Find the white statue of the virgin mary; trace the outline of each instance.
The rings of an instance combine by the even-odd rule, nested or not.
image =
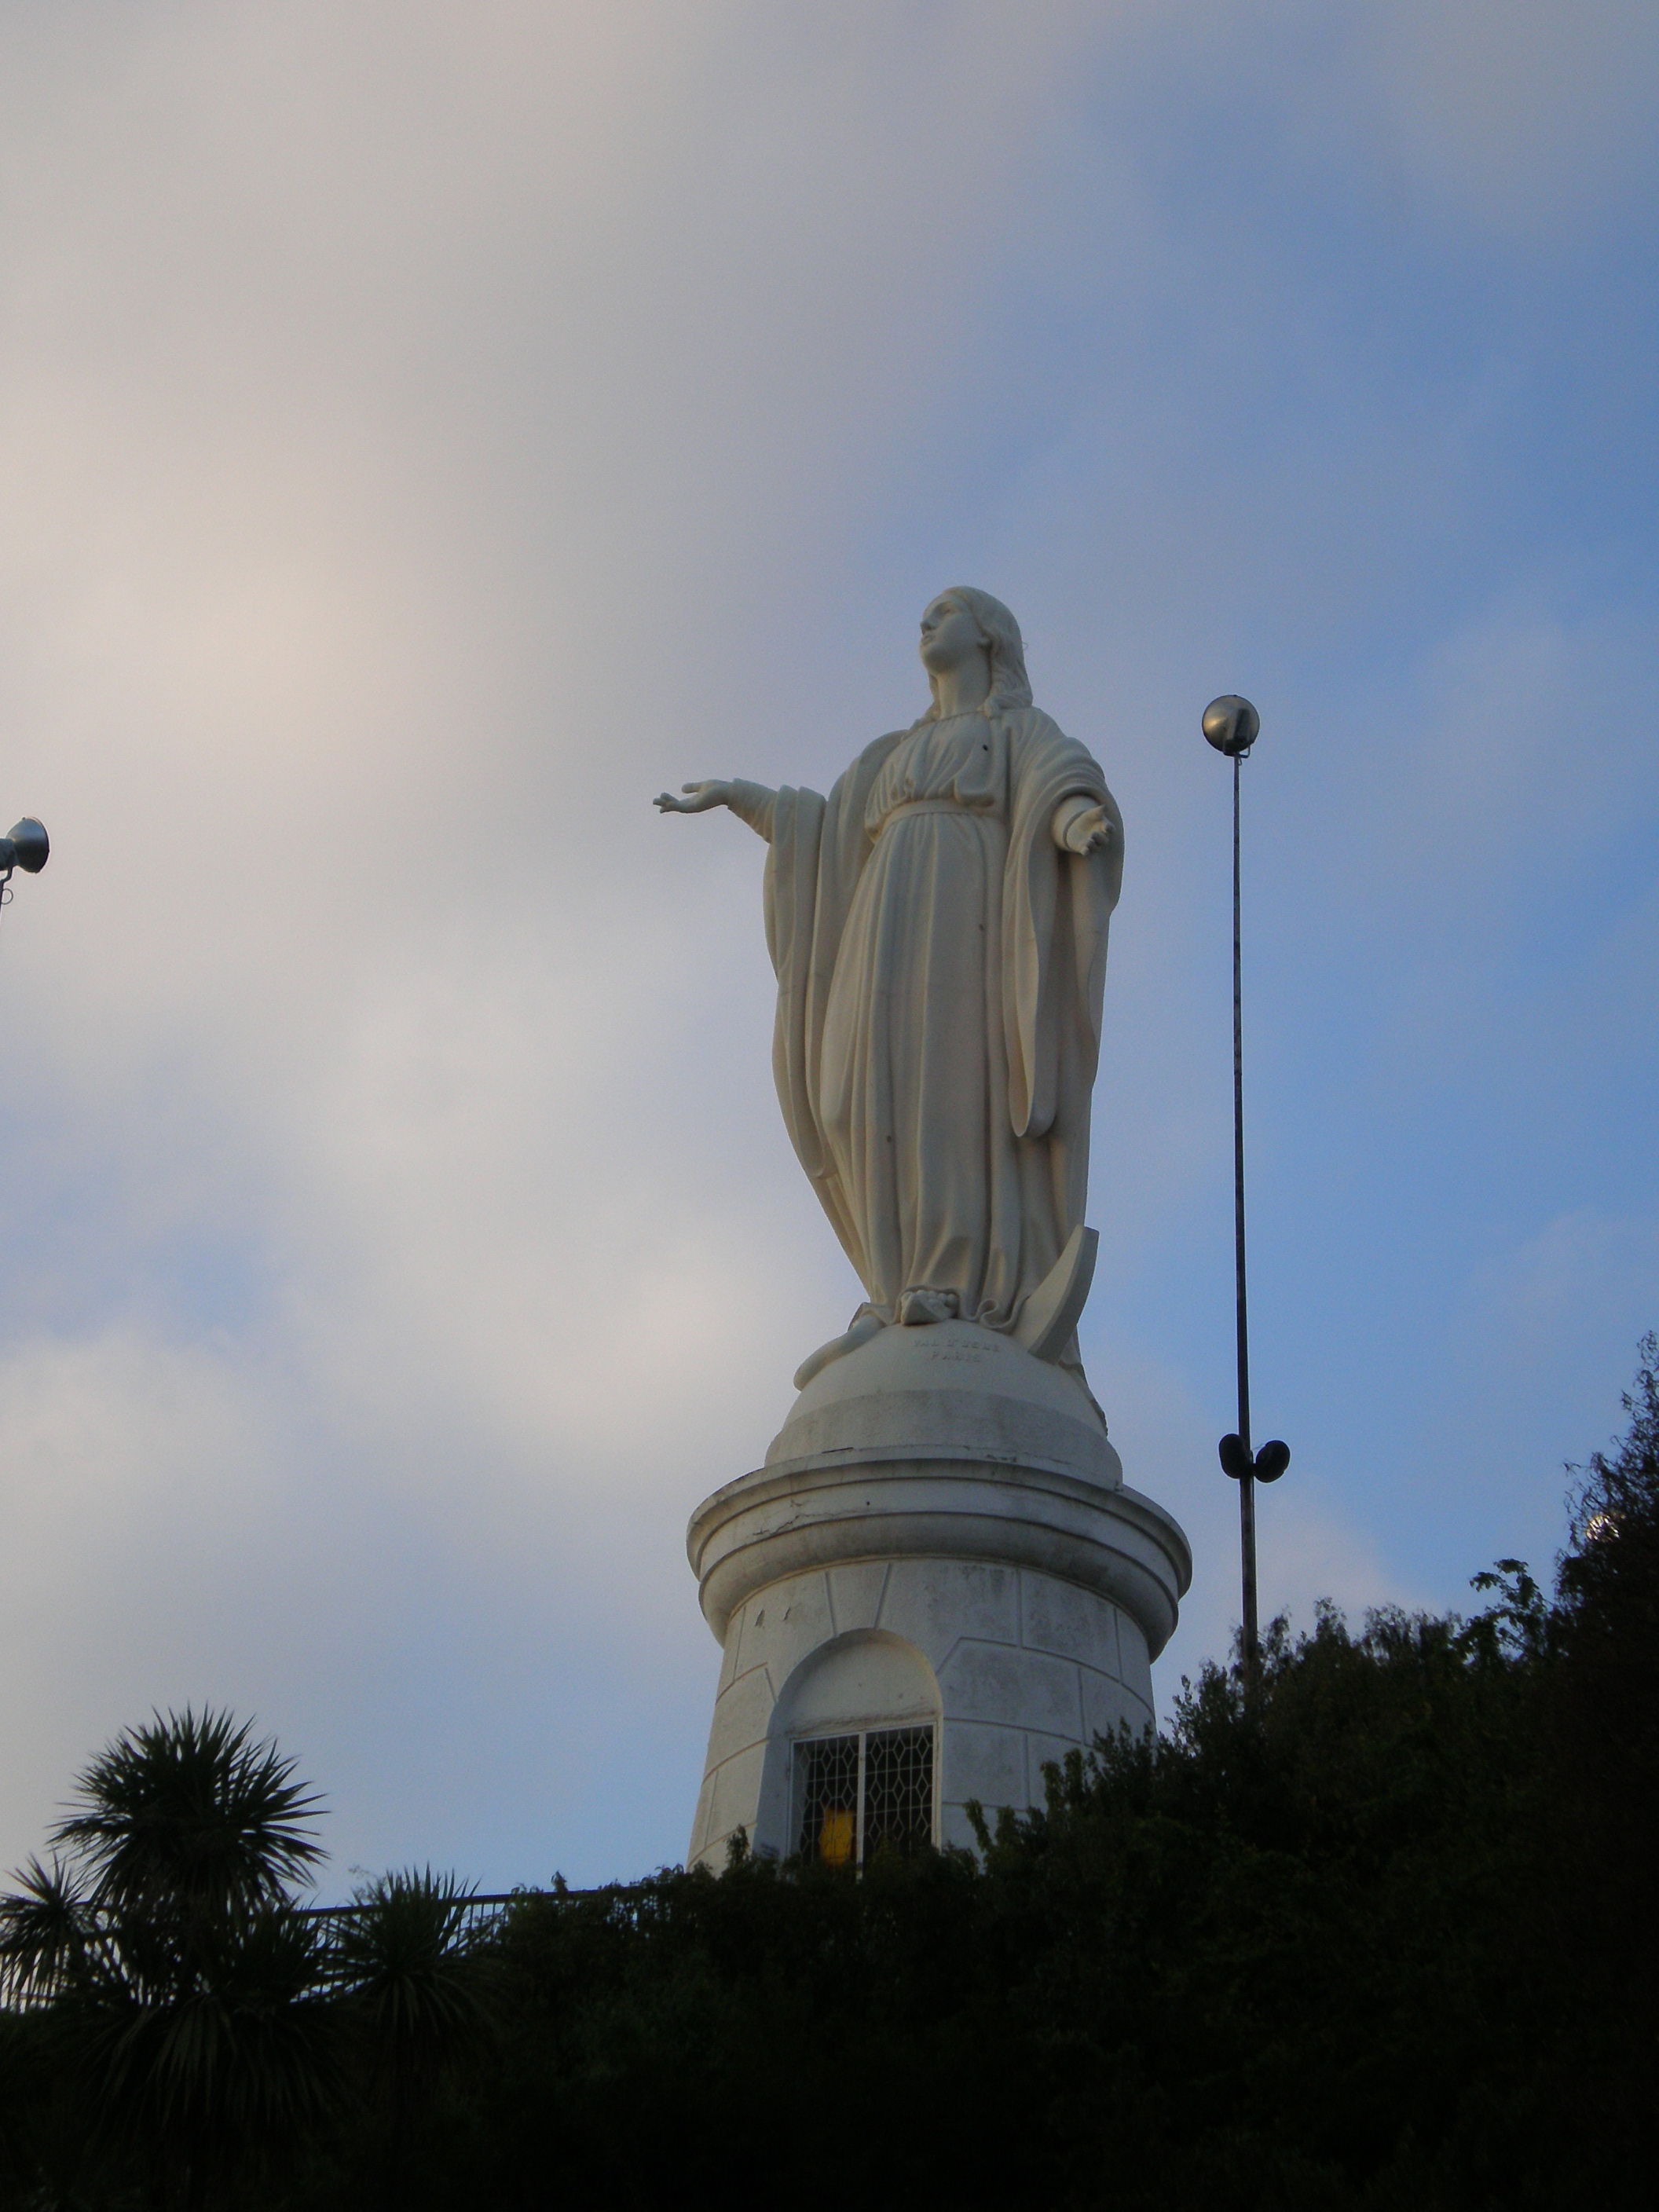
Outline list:
[[[1020,632],[1011,611],[987,592],[957,586],[933,600],[921,619],[921,652],[933,696],[922,719],[868,745],[825,798],[809,790],[704,781],[654,802],[665,811],[692,813],[726,805],[769,843],[764,892],[768,939],[779,986],[773,1060],[778,1092],[793,1145],[867,1294],[850,1330],[805,1364],[797,1382],[882,1328],[960,1319],[1034,1343],[1036,1315],[1066,1316],[1035,1348],[1074,1366],[1076,1305],[1063,1294],[1079,1275],[1087,1179],[1091,1092],[1097,1068],[1108,930],[1122,872],[1122,823],[1096,760],[1032,704]]]

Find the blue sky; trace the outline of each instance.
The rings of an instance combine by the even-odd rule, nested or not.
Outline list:
[[[598,4],[0,5],[0,805],[48,820],[55,858],[0,918],[1,1452],[9,1534],[0,1565],[0,1863],[36,1849],[77,1765],[152,1705],[226,1699],[276,1732],[329,1796],[332,1887],[356,1867],[433,1860],[485,1884],[636,1873],[684,1851],[717,1664],[682,1552],[691,1506],[763,1455],[799,1357],[842,1322],[858,1296],[788,1151],[770,1091],[758,847],[733,821],[659,822],[650,794],[702,773],[818,783],[920,704],[915,620],[945,583],[981,583],[1021,616],[1039,702],[1099,753],[1127,820],[1128,869],[1113,945],[1091,1207],[1103,1249],[1084,1348],[1129,1475],[1188,1525],[1199,1571],[1162,1687],[1224,1645],[1235,1613],[1234,1495],[1213,1461],[1231,1412],[1226,771],[1197,732],[1210,696],[1246,690],[1265,724],[1247,775],[1248,1056],[1257,1420],[1297,1455],[1263,1510],[1263,1602],[1454,1605],[1492,1556],[1553,1557],[1568,1461],[1606,1439],[1659,1298],[1659,1190],[1653,1148],[1659,750],[1653,745],[1658,27],[1650,9],[1581,0],[1299,4]]]

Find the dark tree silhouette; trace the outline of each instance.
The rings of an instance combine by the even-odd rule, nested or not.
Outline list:
[[[117,1739],[79,1777],[75,1806],[54,1832],[50,1864],[32,1861],[0,1905],[0,1971],[13,2002],[49,2008],[96,2131],[147,2165],[154,2197],[197,2211],[313,2124],[323,2109],[331,2072],[325,1954],[315,1922],[295,1910],[289,1886],[323,1856],[310,1830],[319,1802],[294,1780],[293,1763],[226,1712],[161,1715]]]
[[[1515,1559],[1474,1578],[1484,1601],[1472,1618],[1376,1612],[1356,1626],[1326,1606],[1305,1634],[1273,1623],[1253,1682],[1237,1664],[1205,1666],[1160,1735],[1121,1735],[1050,1769],[1044,1806],[981,1827],[981,1852],[876,1858],[862,1873],[735,1856],[723,1876],[678,1869],[584,1896],[556,1890],[513,1904],[481,1933],[464,1889],[431,1871],[389,1875],[337,1913],[307,1918],[290,1895],[317,1851],[290,1764],[222,1716],[169,1717],[122,1740],[88,1769],[52,1860],[0,1904],[0,1960],[15,2004],[0,2020],[0,2204],[46,2212],[132,2212],[146,2184],[155,2203],[234,2203],[240,2212],[529,2212],[561,2203],[646,2208],[742,2194],[761,2175],[799,2212],[912,2199],[1046,2212],[1554,2212],[1562,2204],[1647,2212],[1659,2150],[1650,2075],[1659,2032],[1652,1838],[1659,1817],[1659,1343],[1648,1340],[1624,1437],[1579,1470],[1553,1596]],[[107,2150],[79,2166],[51,2150],[37,2110]]]
[[[385,2140],[382,2189],[388,2209],[404,2203],[418,2124],[447,2068],[488,2035],[487,1977],[479,1972],[477,1941],[469,1929],[469,1888],[429,1869],[390,1872],[356,1891],[351,1912],[340,1916],[331,1966],[367,2068],[384,2106]]]

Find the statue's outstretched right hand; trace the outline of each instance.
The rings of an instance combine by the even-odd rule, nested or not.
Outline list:
[[[709,780],[686,783],[681,787],[685,796],[676,797],[665,792],[658,795],[653,803],[660,811],[694,814],[728,803],[733,787],[729,781]]]

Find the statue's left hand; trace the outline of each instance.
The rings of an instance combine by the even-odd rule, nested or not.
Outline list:
[[[1096,805],[1078,815],[1066,825],[1064,834],[1065,849],[1082,856],[1109,845],[1114,834],[1114,826],[1103,805]]]

